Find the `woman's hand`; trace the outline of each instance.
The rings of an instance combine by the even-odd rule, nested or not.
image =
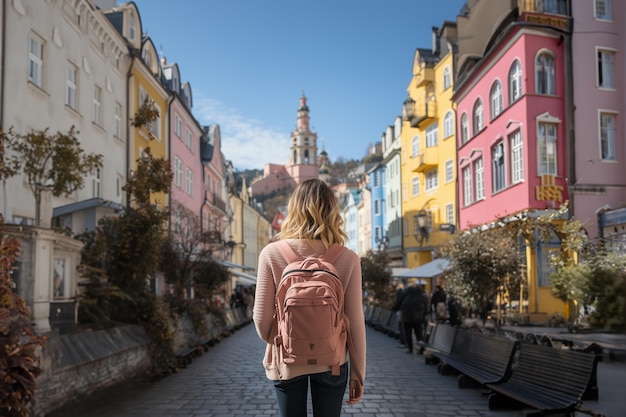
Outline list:
[[[358,403],[361,399],[364,391],[363,386],[358,380],[351,379],[349,383],[349,399],[346,404],[352,405]]]

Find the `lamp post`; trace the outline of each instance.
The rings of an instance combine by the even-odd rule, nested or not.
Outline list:
[[[381,237],[376,237],[376,242],[378,249],[379,253],[381,250],[385,250],[389,243],[387,236],[379,236]]]
[[[227,256],[230,260],[232,263],[232,257],[234,248],[240,246],[241,246],[245,249],[246,248],[246,244],[244,242],[240,242],[240,243],[234,241],[231,236],[229,240],[228,241],[224,241],[223,244],[227,252]]]
[[[405,119],[409,121],[413,119],[415,112],[415,100],[413,99],[409,96],[404,102],[403,104],[405,115]]]
[[[418,212],[417,216],[416,214],[417,227],[418,225],[415,235],[416,240],[419,240],[421,246],[423,245],[424,239],[428,240],[429,234],[427,224],[428,213],[423,209]]]

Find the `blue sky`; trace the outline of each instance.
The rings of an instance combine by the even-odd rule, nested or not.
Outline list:
[[[444,20],[454,21],[465,0],[441,0],[433,2],[421,0],[358,1],[354,0],[314,0],[306,2],[282,0],[136,0],[145,30],[169,62],[178,62],[182,80],[191,82],[194,103],[193,114],[202,125],[217,123],[221,127],[223,153],[236,169],[262,169],[266,163],[285,164],[289,156],[289,137],[296,124],[296,112],[302,91],[307,95],[312,127],[318,134],[318,149],[325,147],[332,162],[338,158],[359,159],[364,156],[369,145],[379,141],[383,132],[401,112],[411,74],[415,48],[431,48],[431,26],[440,26]]]

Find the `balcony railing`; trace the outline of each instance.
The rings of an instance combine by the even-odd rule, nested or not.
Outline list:
[[[437,117],[437,102],[431,99],[430,101],[420,102],[415,103],[415,109],[412,115],[408,115],[411,121],[411,127],[419,127],[425,123],[435,121]]]
[[[413,172],[423,172],[428,171],[438,165],[438,155],[439,151],[438,147],[430,147],[419,153],[412,163],[411,167]]]

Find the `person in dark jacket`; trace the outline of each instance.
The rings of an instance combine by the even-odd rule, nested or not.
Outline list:
[[[422,287],[417,285],[406,288],[399,302],[400,310],[405,333],[405,340],[408,348],[407,353],[413,354],[413,334],[415,334],[416,340],[419,341],[423,339],[423,323],[425,314],[428,312],[428,298],[424,293]]]
[[[398,320],[399,341],[399,345],[398,347],[402,348],[406,347],[406,343],[404,331],[400,309],[400,301],[404,292],[403,286],[398,284],[396,295],[395,303],[392,309],[397,316]]]

